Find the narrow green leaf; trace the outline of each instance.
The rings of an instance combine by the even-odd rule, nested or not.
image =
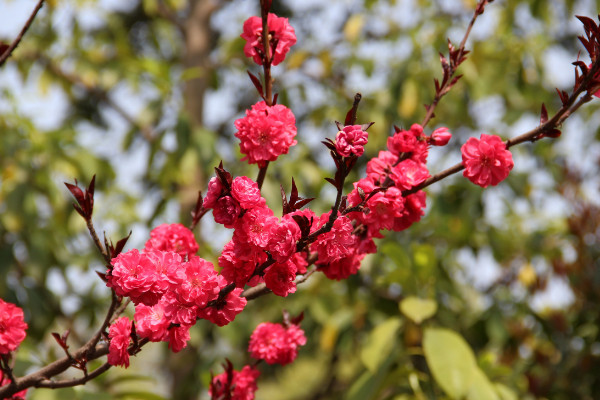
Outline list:
[[[371,373],[374,373],[378,370],[397,344],[397,332],[401,325],[401,320],[398,318],[390,318],[375,328],[369,336],[366,343],[361,352],[360,357],[362,362]]]

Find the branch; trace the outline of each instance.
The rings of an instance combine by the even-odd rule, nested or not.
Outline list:
[[[436,92],[433,102],[429,105],[425,105],[427,112],[421,124],[424,128],[434,116],[434,112],[441,98],[448,93],[461,76],[454,77],[457,68],[466,58],[467,51],[465,49],[466,42],[479,15],[483,13],[485,6],[494,0],[480,0],[476,7],[472,18],[457,50],[453,48],[452,44],[448,41],[450,63],[440,54],[444,74],[441,86],[437,80],[435,80]]]
[[[29,28],[32,24],[38,12],[43,6],[44,0],[39,0],[37,4],[29,18],[26,22],[19,34],[12,43],[0,56],[0,66],[2,66],[11,55],[21,41],[23,37]]]

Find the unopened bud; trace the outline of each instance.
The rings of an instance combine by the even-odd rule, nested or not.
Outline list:
[[[435,130],[431,135],[429,139],[430,144],[434,146],[444,146],[448,143],[452,136],[451,134],[446,127],[442,127]]]

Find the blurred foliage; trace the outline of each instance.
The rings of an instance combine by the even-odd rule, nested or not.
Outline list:
[[[261,365],[258,399],[592,399],[600,390],[600,253],[598,164],[600,125],[596,104],[580,110],[564,127],[561,139],[515,148],[516,170],[497,188],[482,190],[457,176],[430,188],[427,216],[409,230],[378,241],[379,253],[364,260],[360,273],[344,282],[332,282],[317,274],[286,300],[271,295],[252,301],[232,325],[218,329],[200,321],[186,350],[175,355],[159,344],[140,352],[127,371],[113,370],[83,388],[31,391],[31,399],[205,399],[211,371],[217,375],[226,356],[239,368],[250,361],[245,350],[250,333],[261,321],[279,321],[284,308],[294,315],[304,310],[308,341],[294,364],[281,368]],[[104,269],[62,183],[77,180],[86,185],[96,173],[97,191],[94,218],[98,231],[115,241],[134,230],[129,247],[143,247],[149,229],[162,222],[190,222],[189,211],[220,160],[236,175],[255,176],[256,170],[240,162],[232,121],[258,99],[244,71],[260,72],[243,54],[240,34],[243,21],[258,10],[258,1],[166,0],[116,1],[49,0],[20,46],[0,73],[0,273],[0,297],[24,308],[30,328],[18,356],[16,371],[20,375],[62,355],[48,333],[70,329],[73,346],[84,342],[104,311],[110,293],[94,273]],[[366,156],[373,157],[384,147],[393,124],[406,127],[421,120],[434,92],[432,78],[440,76],[438,54],[447,50],[446,37],[458,44],[472,13],[475,0],[359,0],[322,2],[274,1],[274,12],[290,18],[299,39],[285,63],[274,69],[276,92],[297,116],[299,145],[270,168],[263,192],[271,207],[279,213],[279,184],[289,191],[293,175],[303,196],[319,198],[313,208],[326,212],[333,196],[322,180],[334,169],[319,141],[336,134],[334,120],[342,120],[355,92],[363,92],[359,121],[374,121]],[[553,87],[567,88],[562,77],[580,49],[575,36],[583,32],[572,15],[598,12],[600,1],[553,0],[506,0],[492,3],[478,22],[467,46],[471,53],[458,72],[465,75],[438,107],[433,124],[448,126],[455,136],[447,149],[432,149],[432,173],[458,161],[459,147],[470,136],[484,132],[510,137],[536,126],[542,102],[553,112],[560,104]],[[206,217],[196,232],[203,257],[215,261],[227,235],[212,226]],[[364,172],[365,158],[352,179]]]

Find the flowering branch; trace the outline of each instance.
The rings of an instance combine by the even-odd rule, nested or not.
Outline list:
[[[455,48],[448,39],[449,58],[449,62],[441,52],[440,57],[443,73],[443,77],[441,85],[437,79],[434,79],[436,92],[432,103],[425,106],[427,112],[421,124],[424,128],[435,115],[434,112],[441,98],[446,95],[463,75],[454,76],[456,70],[461,63],[466,60],[466,55],[470,52],[465,49],[466,42],[475,23],[479,15],[483,14],[486,5],[494,0],[480,0],[475,9],[474,13],[461,42],[458,48]]]
[[[37,4],[32,13],[26,22],[19,34],[11,44],[10,46],[0,45],[0,67],[4,64],[19,44],[27,31],[32,24],[38,12],[43,6],[44,0],[39,0]]]

